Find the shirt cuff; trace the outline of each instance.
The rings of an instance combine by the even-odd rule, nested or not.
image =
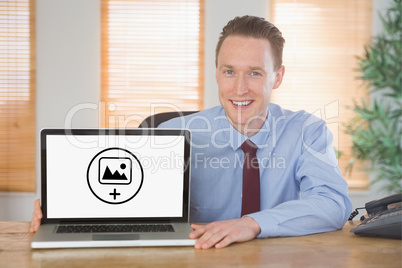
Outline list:
[[[259,225],[261,230],[260,234],[256,236],[256,238],[260,238],[273,237],[278,236],[278,223],[274,217],[267,212],[265,211],[259,211],[261,212],[251,213],[253,214],[244,215],[243,217],[247,216],[253,218]]]

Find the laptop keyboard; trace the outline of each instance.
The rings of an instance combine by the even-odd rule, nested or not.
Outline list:
[[[121,224],[117,225],[62,225],[58,226],[56,233],[100,233],[121,232],[125,233],[130,232],[174,232],[172,225],[168,224],[141,224],[143,225],[135,224],[128,224],[126,225]]]

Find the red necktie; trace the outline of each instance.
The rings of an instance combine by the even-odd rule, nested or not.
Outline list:
[[[258,148],[254,143],[247,139],[240,147],[243,151],[245,155],[243,166],[243,182],[242,201],[242,205],[241,216],[259,211],[260,211],[260,180],[259,167],[258,160],[256,156],[256,152]]]

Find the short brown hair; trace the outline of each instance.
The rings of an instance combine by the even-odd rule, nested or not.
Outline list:
[[[278,70],[282,65],[282,57],[285,40],[282,36],[282,34],[277,27],[263,18],[259,17],[245,15],[247,16],[236,17],[232,20],[224,27],[221,33],[217,44],[215,57],[215,61],[216,67],[219,52],[223,42],[229,35],[234,35],[257,38],[260,39],[267,39],[271,45],[274,61],[274,71]]]

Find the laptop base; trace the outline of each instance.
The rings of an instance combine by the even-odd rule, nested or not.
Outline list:
[[[31,248],[35,249],[58,248],[89,248],[112,247],[138,247],[161,246],[193,246],[197,239],[191,239],[187,236],[192,230],[188,223],[173,223],[175,230],[180,230],[180,232],[158,233],[81,233],[55,234],[55,230],[57,229],[57,224],[48,224],[42,225],[34,236],[31,242]]]

